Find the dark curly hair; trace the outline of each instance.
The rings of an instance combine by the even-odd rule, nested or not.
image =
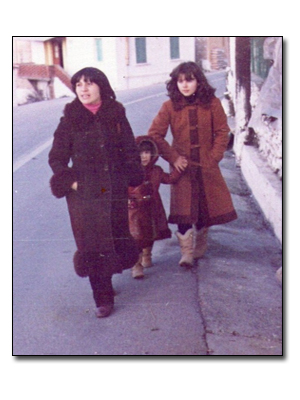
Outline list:
[[[82,77],[86,80],[97,84],[100,88],[101,98],[103,102],[116,100],[116,96],[114,92],[109,83],[108,79],[104,73],[98,69],[93,67],[87,67],[80,70],[73,75],[71,79],[71,82],[74,93],[76,94],[76,85]]]
[[[194,78],[197,80],[198,84],[197,89],[195,95],[201,105],[205,107],[208,107],[215,96],[215,89],[208,83],[207,79],[199,66],[194,62],[189,61],[180,64],[172,71],[170,75],[171,79],[167,83],[167,87],[168,95],[175,104],[179,104],[183,102],[184,96],[180,92],[177,85],[178,80],[180,75],[184,75],[188,81]]]

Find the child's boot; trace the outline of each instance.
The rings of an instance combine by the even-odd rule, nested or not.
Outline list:
[[[144,248],[142,252],[142,264],[144,268],[147,268],[152,267],[152,246],[150,247]]]
[[[179,262],[179,265],[183,267],[191,267],[194,265],[193,248],[193,230],[191,227],[184,235],[179,232],[176,232],[176,235],[179,241],[182,256]]]
[[[142,253],[140,253],[139,258],[136,264],[132,267],[131,271],[132,273],[132,277],[136,279],[140,279],[144,277],[142,261]]]
[[[193,237],[193,256],[196,260],[203,257],[207,249],[207,244],[208,228],[204,227],[199,230],[197,230],[195,226],[194,228]]]

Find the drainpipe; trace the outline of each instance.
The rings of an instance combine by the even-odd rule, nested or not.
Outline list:
[[[126,76],[124,76],[124,78],[126,81],[126,87],[128,90],[129,86],[129,78],[128,73],[130,62],[130,54],[129,41],[129,37],[125,37],[125,56],[126,72]]]
[[[126,66],[129,66],[130,55],[129,48],[129,37],[125,37],[125,56]]]

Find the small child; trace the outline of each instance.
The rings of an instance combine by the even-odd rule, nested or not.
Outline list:
[[[170,173],[165,173],[161,167],[155,164],[159,157],[157,147],[153,139],[148,136],[138,136],[136,140],[140,153],[141,159],[141,163],[144,169],[145,175],[143,183],[137,187],[130,187],[128,191],[129,195],[128,205],[129,213],[129,224],[130,232],[136,241],[140,251],[139,259],[132,269],[132,278],[139,279],[144,277],[143,268],[152,267],[152,248],[155,240],[160,240],[171,237],[171,232],[168,226],[166,215],[159,192],[159,187],[161,183],[168,184],[173,184],[177,182],[182,174],[175,169]]]

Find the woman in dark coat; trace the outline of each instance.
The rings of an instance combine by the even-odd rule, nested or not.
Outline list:
[[[97,317],[106,317],[111,313],[114,301],[112,283],[112,275],[132,266],[138,260],[138,249],[129,231],[128,222],[127,195],[128,187],[139,185],[143,179],[143,173],[140,163],[140,158],[131,128],[125,114],[125,108],[116,101],[116,97],[105,74],[96,68],[84,68],[76,73],[71,80],[76,97],[74,101],[66,105],[63,116],[54,134],[53,146],[49,154],[49,162],[54,174],[50,180],[50,184],[53,195],[59,198],[66,196],[72,229],[77,247],[74,257],[74,265],[76,273],[83,278],[88,275],[97,309],[96,313]]]
[[[230,222],[237,218],[228,188],[218,166],[227,147],[229,129],[226,116],[219,99],[214,96],[215,90],[209,84],[205,76],[197,64],[193,62],[185,62],[176,67],[170,75],[171,79],[167,84],[167,88],[170,99],[164,103],[153,121],[148,133],[156,142],[161,156],[177,169],[186,172],[177,184],[171,186],[171,210],[169,221],[178,225],[177,235],[181,247],[182,257],[179,264],[183,266],[192,266],[194,259],[201,258],[206,250],[207,230],[209,226]],[[165,138],[170,126],[173,138],[172,145]]]

